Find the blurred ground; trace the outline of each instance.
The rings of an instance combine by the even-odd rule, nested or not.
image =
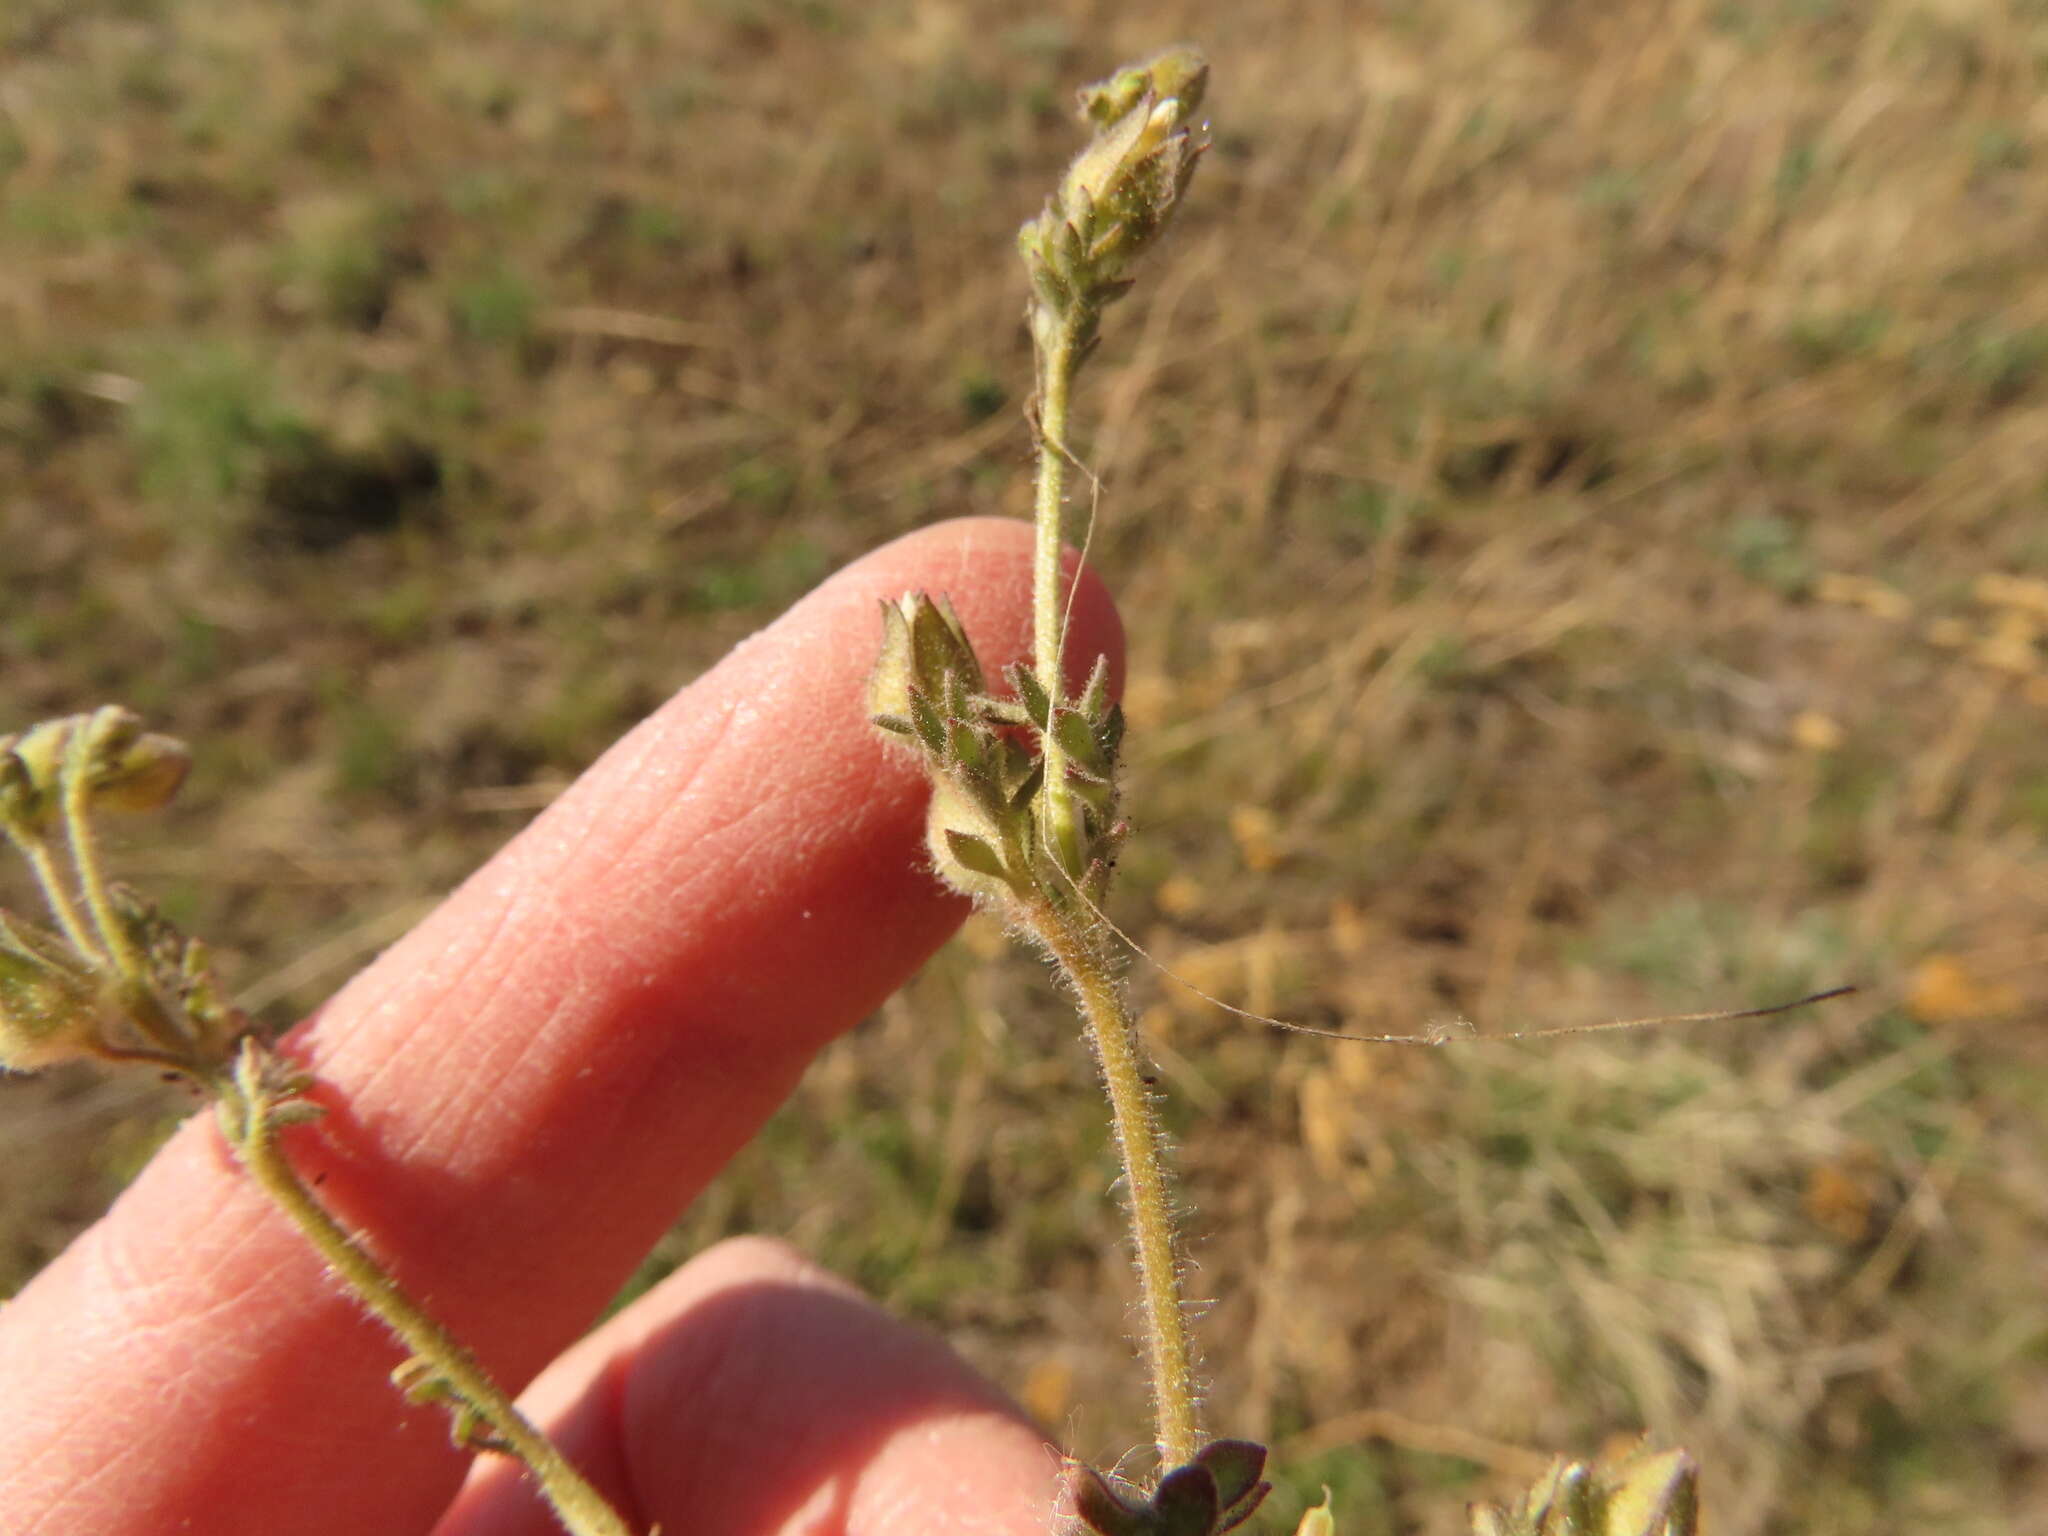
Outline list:
[[[1853,979],[1863,996],[1791,1018],[1430,1053],[1260,1033],[1133,967],[1183,1151],[1219,1426],[1277,1437],[1294,1499],[1335,1483],[1348,1532],[1444,1531],[1534,1455],[1648,1427],[1703,1456],[1716,1532],[2048,1531],[2048,665],[2048,276],[2048,13],[2027,0],[1389,4],[1051,6],[1026,19],[993,1],[702,0],[698,5],[402,0],[282,7],[235,0],[14,0],[0,20],[0,719],[11,724],[118,698],[199,746],[185,808],[122,867],[223,950],[249,1004],[281,1022],[313,1004],[491,850],[629,722],[841,560],[934,516],[1026,507],[1028,362],[1011,237],[1077,143],[1070,88],[1181,36],[1211,51],[1216,142],[1178,236],[1113,322],[1081,396],[1079,441],[1108,486],[1094,548],[1130,618],[1134,841],[1116,915],[1165,965],[1247,1008],[1378,1032],[1463,1014],[1490,1031],[1770,1000]],[[659,1260],[741,1227],[780,1231],[948,1333],[1091,1455],[1112,1460],[1143,1435],[1103,1127],[1073,1023],[1031,965],[976,933],[838,1050]],[[0,1281],[16,1286],[110,1196],[179,1106],[90,1075],[0,1086]]]

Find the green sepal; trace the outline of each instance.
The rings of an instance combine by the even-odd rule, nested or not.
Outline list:
[[[992,698],[984,695],[975,697],[971,702],[972,711],[980,721],[990,726],[1008,728],[1022,728],[1034,724],[1023,705],[1013,700]]]
[[[976,727],[968,721],[956,717],[948,720],[946,732],[946,759],[949,764],[977,773],[984,771],[990,766],[990,744]]]
[[[997,850],[982,838],[947,827],[944,832],[948,848],[955,860],[963,867],[971,872],[1000,880],[1014,887],[1015,881]]]
[[[1008,804],[1009,811],[1015,816],[1027,812],[1042,786],[1044,774],[1043,763],[1034,758],[1028,771],[1017,781],[1016,788],[1012,790]]]
[[[1120,704],[1112,703],[1104,713],[1097,717],[1096,733],[1105,758],[1113,764],[1118,758],[1125,731],[1125,716]]]
[[[1043,730],[1046,726],[1052,703],[1050,694],[1033,669],[1024,663],[1014,663],[1005,672],[1029,723]]]
[[[1054,711],[1052,717],[1052,736],[1069,758],[1085,766],[1094,767],[1100,763],[1100,747],[1086,718],[1075,709],[1061,708]]]
[[[995,850],[1005,847],[1005,807],[1000,788],[986,775],[947,773],[935,776],[926,821],[926,849],[936,873],[950,888],[979,902],[1002,903],[1015,891],[1010,873]],[[982,859],[972,849],[963,859],[955,843],[965,837],[990,852],[992,859]]]
[[[1091,720],[1100,716],[1109,703],[1109,663],[1106,655],[1098,655],[1091,669],[1089,677],[1075,705]]]
[[[1094,780],[1077,773],[1068,775],[1068,792],[1084,806],[1089,814],[1091,833],[1113,814],[1115,803],[1115,789],[1105,781]]]
[[[916,737],[930,755],[941,759],[945,752],[947,732],[945,722],[929,697],[920,689],[913,689],[908,696],[909,718]]]
[[[1152,81],[1149,62],[1124,67],[1106,80],[1082,87],[1078,93],[1082,118],[1103,127],[1112,126],[1140,103],[1151,88]]]

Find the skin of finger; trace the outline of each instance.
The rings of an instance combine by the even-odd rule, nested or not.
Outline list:
[[[731,1536],[954,1536],[1040,1536],[1054,1527],[1062,1461],[1018,1409],[935,1336],[890,1316],[782,1243],[751,1237],[723,1243],[696,1258],[553,1363],[522,1399],[522,1407],[645,1528],[719,1531]],[[510,1463],[480,1460],[435,1536],[554,1536],[552,1521]]]
[[[783,1098],[816,1047],[869,1012],[945,938],[965,911],[921,869],[919,769],[865,723],[860,695],[879,635],[878,601],[913,588],[949,594],[987,662],[1028,653],[1028,528],[977,519],[915,533],[848,568],[627,736],[525,832],[295,1035],[294,1046],[328,1084],[329,1116],[289,1135],[292,1159],[326,1201],[509,1386],[524,1382],[597,1311],[668,1222]],[[195,1117],[148,1167],[107,1216],[0,1312],[0,1441],[11,1448],[0,1525],[13,1536],[150,1536],[187,1527],[223,1536],[426,1531],[461,1477],[439,1409],[401,1405],[385,1378],[401,1354],[234,1166],[208,1117]],[[1084,576],[1075,599],[1073,655],[1121,654],[1120,633],[1105,593]]]

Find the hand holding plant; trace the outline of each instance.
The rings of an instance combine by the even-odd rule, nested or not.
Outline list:
[[[184,750],[116,708],[48,723],[0,743],[0,825],[26,856],[49,907],[48,925],[0,914],[0,1063],[27,1070],[81,1057],[143,1062],[197,1085],[218,1107],[181,1131],[109,1215],[0,1314],[0,1432],[11,1449],[0,1526],[20,1532],[536,1532],[559,1522],[578,1536],[694,1531],[1043,1532],[1063,1518],[1054,1457],[1009,1405],[935,1342],[887,1321],[784,1249],[745,1241],[715,1249],[555,1361],[688,1200],[789,1092],[809,1055],[901,984],[965,911],[927,873],[1001,917],[1048,956],[1075,996],[1108,1093],[1130,1216],[1158,1463],[1134,1483],[1070,1467],[1071,1513],[1099,1536],[1220,1536],[1250,1520],[1268,1491],[1263,1447],[1203,1433],[1170,1176],[1104,902],[1127,827],[1119,813],[1115,620],[1066,552],[1071,389],[1111,305],[1176,211],[1201,155],[1206,63],[1176,48],[1082,93],[1095,136],[1021,235],[1038,363],[1036,527],[963,523],[903,541],[842,574],[632,734],[439,911],[281,1046],[265,1045],[219,990],[203,950],[103,872],[95,817],[162,805],[184,776]],[[1474,1512],[1483,1536],[1684,1536],[1694,1528],[1692,1464],[1669,1453],[1556,1468],[1517,1505]],[[901,750],[884,751],[855,706],[878,599],[883,653],[866,684],[867,715]],[[1302,1536],[1333,1536],[1327,1506],[1303,1517]],[[510,1451],[462,1477],[459,1451]],[[392,1378],[419,1409],[393,1427]],[[540,1376],[520,1408],[495,1385]],[[535,1478],[553,1514],[517,1485]]]
[[[1029,646],[1029,530],[984,520],[921,532],[846,570],[632,733],[490,864],[279,1048],[317,1076],[325,1117],[281,1133],[282,1150],[335,1216],[506,1384],[525,1382],[578,1335],[669,1222],[786,1095],[814,1051],[869,1012],[945,938],[966,910],[917,866],[924,788],[912,765],[880,747],[859,708],[878,599],[914,587],[944,590],[995,665]],[[486,1457],[467,1489],[440,1408],[404,1405],[386,1378],[403,1355],[231,1158],[210,1115],[194,1117],[100,1222],[0,1313],[0,1428],[11,1450],[0,1486],[0,1530],[107,1536],[258,1533],[540,1532],[558,1529],[509,1461]],[[768,1531],[829,1490],[852,1531],[957,1531],[969,1502],[985,1528],[1040,1536],[1054,1497],[1058,1463],[1008,1404],[931,1338],[890,1321],[779,1248],[744,1242],[708,1253],[549,1367],[524,1404],[639,1531]],[[1099,586],[1083,584],[1073,612],[1077,647],[1116,654],[1119,631]]]

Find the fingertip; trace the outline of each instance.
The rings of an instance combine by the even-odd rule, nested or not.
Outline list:
[[[342,992],[296,1038],[344,1112],[299,1135],[294,1155],[340,1220],[361,1231],[506,1380],[521,1380],[587,1321],[691,1196],[774,1108],[818,1045],[867,1014],[943,940],[966,909],[920,862],[925,782],[909,754],[889,754],[864,716],[864,683],[881,636],[875,603],[910,588],[951,594],[989,670],[1031,653],[1031,528],[975,518],[923,529],[848,567],[640,726],[493,862]],[[398,1528],[440,1504],[454,1467],[433,1414],[400,1406],[383,1377],[395,1354],[199,1122],[174,1138],[92,1240],[61,1258],[10,1306],[0,1334],[0,1370],[16,1390],[0,1411],[18,1465],[52,1469],[46,1494],[9,1488],[10,1529],[22,1510],[91,1511],[93,1530],[139,1534],[206,1518],[231,1494],[252,1530],[284,1512],[296,1531]],[[1082,675],[1098,653],[1120,666],[1123,634],[1105,588],[1084,572],[1073,595],[1070,655]],[[1037,1444],[994,1396],[905,1398],[903,1414],[953,1401],[970,1446]],[[153,1470],[122,1489],[68,1472],[107,1432]],[[853,1325],[876,1315],[856,1299],[787,1277],[755,1285]],[[798,1396],[811,1363],[762,1338],[754,1347]],[[384,1476],[361,1485],[360,1447],[383,1447]],[[871,1407],[860,1381],[840,1381],[850,1419]],[[212,1361],[205,1383],[191,1382],[192,1359]],[[305,1496],[345,1488],[352,1503]]]
[[[1061,1458],[1013,1404],[932,1333],[893,1317],[784,1243],[744,1237],[708,1249],[563,1356],[521,1401],[572,1459],[590,1468],[616,1501],[662,1528],[718,1530],[740,1536],[800,1530],[859,1536],[1043,1535],[1061,1498]],[[527,1535],[528,1495],[510,1467],[480,1467],[435,1536]]]

